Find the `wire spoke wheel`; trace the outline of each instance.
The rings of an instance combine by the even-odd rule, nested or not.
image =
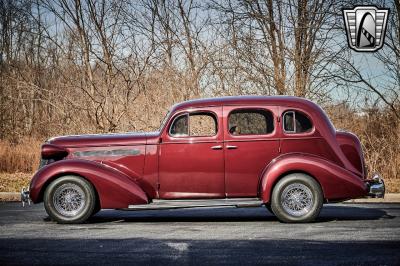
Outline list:
[[[85,206],[86,200],[85,194],[81,187],[76,184],[72,183],[65,183],[57,188],[54,193],[53,200],[54,207],[59,214],[69,217],[73,217],[80,213]]]
[[[296,222],[311,222],[317,218],[323,205],[324,198],[322,190],[318,182],[309,175],[301,173],[291,173],[281,178],[274,187],[271,198],[271,208],[273,212],[281,222],[287,222],[291,223]]]
[[[94,187],[90,182],[79,176],[71,175],[66,175],[57,178],[47,186],[43,196],[44,206],[51,219],[59,223],[72,224],[85,222],[94,212],[96,208],[96,193]],[[101,209],[100,204],[97,209]]]
[[[314,197],[312,192],[306,185],[299,183],[292,183],[287,186],[283,191],[281,195],[281,204],[285,212],[293,216],[299,217],[304,215],[310,212],[314,203]]]

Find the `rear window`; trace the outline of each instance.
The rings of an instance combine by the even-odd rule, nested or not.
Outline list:
[[[265,110],[253,109],[241,109],[239,110],[235,110],[231,112],[228,119],[229,133],[233,135],[260,135],[272,133],[274,131],[273,114],[269,111]]]
[[[287,133],[303,133],[310,132],[312,129],[312,123],[310,119],[304,114],[298,111],[290,110],[291,111],[286,111],[283,116],[283,123],[284,131]]]

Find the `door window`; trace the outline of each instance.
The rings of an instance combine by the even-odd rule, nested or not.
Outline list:
[[[230,113],[228,119],[229,133],[232,135],[262,135],[272,133],[274,130],[274,122],[273,115],[270,111],[259,109],[241,109],[239,110],[235,110]]]
[[[176,137],[182,137],[186,136],[195,137],[209,137],[217,135],[217,123],[216,119],[214,115],[210,113],[194,113],[192,114],[186,114],[179,116],[174,120],[169,132],[171,136]]]

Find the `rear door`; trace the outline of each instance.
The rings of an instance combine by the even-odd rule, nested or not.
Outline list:
[[[268,163],[279,154],[278,122],[277,118],[278,108],[274,106],[223,106],[224,132],[225,162],[225,192],[227,197],[253,197],[257,196],[258,183],[263,170]]]

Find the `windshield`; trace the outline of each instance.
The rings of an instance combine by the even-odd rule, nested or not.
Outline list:
[[[159,128],[160,133],[163,128],[169,117],[170,111],[171,110],[168,110],[163,119]]]

